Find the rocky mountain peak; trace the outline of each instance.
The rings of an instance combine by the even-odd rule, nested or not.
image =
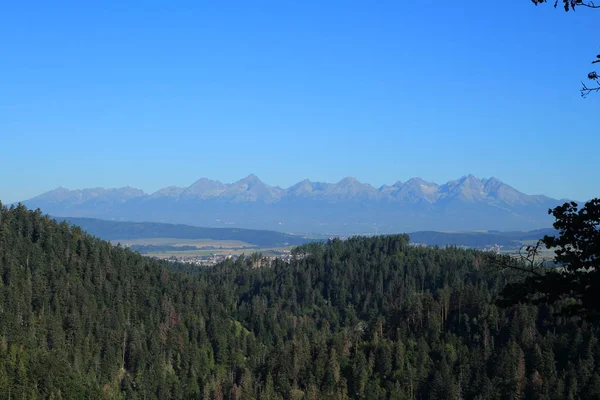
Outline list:
[[[226,185],[218,181],[216,181],[206,178],[200,178],[195,182],[187,188],[182,191],[180,195],[182,197],[192,197],[205,198],[214,197],[220,195],[226,189]]]
[[[313,184],[310,180],[306,179],[304,179],[304,180],[295,184],[289,188],[287,190],[288,193],[298,195],[303,195],[311,193],[313,190]]]
[[[168,186],[168,187],[160,189],[157,191],[151,194],[152,199],[153,198],[166,197],[178,197],[184,192],[186,188],[179,187],[175,186]]]
[[[361,184],[356,178],[352,177],[343,177],[337,184],[337,185],[342,186],[354,186],[361,185]]]
[[[236,182],[236,183],[250,185],[264,184],[255,174],[251,174],[243,178]]]

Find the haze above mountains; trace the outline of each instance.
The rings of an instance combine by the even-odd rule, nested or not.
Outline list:
[[[60,188],[44,193],[22,203],[31,208],[41,208],[43,212],[56,216],[71,217],[86,217],[116,220],[170,222],[210,227],[232,227],[275,230],[298,233],[347,234],[405,232],[420,230],[456,231],[473,230],[527,230],[550,227],[552,220],[546,210],[564,202],[541,195],[527,195],[495,178],[479,179],[471,175],[440,185],[417,178],[377,188],[349,177],[333,183],[302,181],[286,189],[266,184],[253,174],[231,184],[202,178],[187,187],[167,187],[150,194],[142,190],[129,187],[108,189],[102,188],[71,190]]]

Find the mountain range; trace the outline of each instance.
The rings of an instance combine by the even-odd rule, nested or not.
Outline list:
[[[406,232],[421,230],[451,231],[478,230],[529,230],[550,227],[552,220],[546,211],[564,201],[541,195],[527,195],[495,178],[481,179],[468,175],[441,185],[416,178],[377,188],[351,177],[345,178],[336,183],[302,181],[286,189],[266,184],[253,174],[233,183],[227,183],[201,178],[188,187],[169,186],[152,193],[130,187],[69,190],[61,187],[22,202],[30,208],[38,208],[51,215],[67,217],[85,217],[118,220],[180,223],[199,226],[268,229],[290,232],[311,232],[325,234],[350,234]]]

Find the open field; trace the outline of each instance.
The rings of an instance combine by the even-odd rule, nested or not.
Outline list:
[[[177,247],[184,246],[194,246],[199,248],[206,247],[212,247],[228,249],[235,248],[244,248],[242,247],[252,248],[257,247],[249,243],[237,240],[224,240],[202,239],[189,239],[167,238],[140,238],[138,239],[125,239],[111,240],[111,243],[115,244],[120,243],[124,246],[128,246],[137,245],[141,246],[145,245],[166,246],[173,246]]]
[[[264,256],[279,256],[285,250],[292,249],[291,248],[267,248],[225,249],[203,250],[174,251],[152,252],[146,253],[146,255],[158,258],[165,259],[175,257],[205,257],[213,255],[221,255],[225,256],[232,255],[240,255],[244,254],[248,256],[254,253],[260,253]]]
[[[130,247],[141,252],[148,256],[167,259],[170,258],[183,258],[188,259],[200,257],[240,255],[243,254],[249,255],[253,253],[261,253],[265,256],[277,256],[282,254],[284,250],[290,250],[293,246],[280,247],[266,246],[258,246],[245,242],[237,240],[190,239],[166,238],[140,238],[136,239],[132,239],[112,240],[113,245],[119,243],[123,246]]]

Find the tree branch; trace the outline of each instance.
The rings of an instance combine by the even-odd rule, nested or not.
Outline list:
[[[543,261],[536,261],[536,259],[539,254],[539,250],[542,243],[543,242],[539,241],[534,245],[525,245],[520,248],[517,255],[511,256],[503,261],[499,262],[501,267],[522,272],[539,277],[544,276],[540,271],[543,266]]]
[[[589,87],[582,82],[582,89],[580,90],[582,98],[583,97],[584,98],[590,94],[591,93],[596,92],[600,92],[600,83],[598,83],[596,87]]]
[[[563,4],[565,11],[575,10],[576,7],[585,7],[595,9],[600,8],[600,5],[596,5],[593,1],[589,1],[585,2],[582,0],[555,0],[554,5],[556,9],[560,1]],[[536,5],[547,2],[547,0],[531,0]]]
[[[591,1],[587,3],[581,3],[577,4],[577,6],[581,6],[591,8],[600,8],[600,5],[595,5],[594,2]]]
[[[555,0],[554,5],[556,9],[561,2],[563,7],[566,12],[575,11],[576,7],[584,7],[592,9],[600,9],[600,4],[596,5],[594,1],[574,0]],[[591,93],[596,92],[600,92],[600,83],[598,74],[594,71],[588,74],[588,78],[596,83],[597,87],[589,87],[582,82],[582,87],[580,91],[581,95],[584,99],[586,97]],[[548,2],[548,0],[531,0],[536,6]],[[596,60],[592,61],[592,64],[600,63],[600,55],[596,55]]]

